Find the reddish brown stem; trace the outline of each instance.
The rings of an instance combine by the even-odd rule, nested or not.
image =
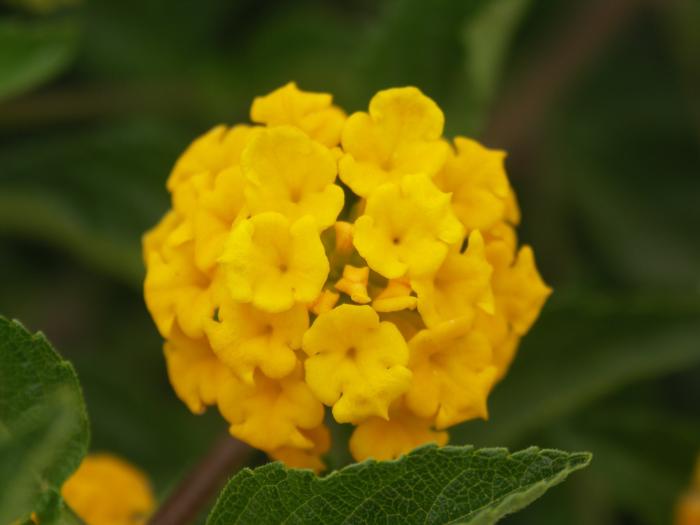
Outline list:
[[[149,525],[187,525],[193,523],[199,513],[213,498],[220,490],[229,477],[247,462],[252,452],[249,446],[226,435],[218,439],[209,451],[168,497],[149,521]]]
[[[561,25],[560,29],[543,43],[543,51],[529,61],[527,69],[498,102],[485,133],[485,142],[508,150],[522,146],[530,138],[549,108],[558,100],[561,94],[592,61],[605,46],[648,0],[597,0],[583,3],[582,7]]]

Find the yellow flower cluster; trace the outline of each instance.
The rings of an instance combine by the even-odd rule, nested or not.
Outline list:
[[[487,416],[487,397],[493,385],[507,370],[519,341],[533,323],[550,291],[537,273],[531,248],[518,248],[514,229],[520,215],[504,169],[504,155],[461,136],[452,144],[442,137],[444,118],[438,106],[413,86],[377,92],[366,111],[346,116],[328,94],[303,92],[293,82],[253,102],[250,116],[255,125],[218,126],[195,141],[178,160],[166,184],[172,195],[172,210],[144,237],[145,301],[164,340],[169,377],[177,394],[195,414],[214,404],[230,424],[230,434],[291,465],[320,469],[331,439],[323,417],[327,406],[337,422],[357,425],[349,445],[355,458],[391,459],[427,441],[447,442],[446,428],[469,419]]]
[[[144,525],[155,507],[155,499],[148,481],[142,472],[123,460],[110,454],[91,454],[85,458],[78,469],[62,486],[62,495],[69,506],[87,525]]]

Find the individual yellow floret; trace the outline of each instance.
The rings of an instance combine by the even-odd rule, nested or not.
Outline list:
[[[169,339],[164,344],[164,351],[169,379],[177,395],[194,414],[202,414],[207,406],[216,404],[220,380],[225,380],[228,373],[224,365],[213,352],[206,338],[192,339],[183,334],[177,326],[171,332]]]
[[[195,140],[178,159],[167,181],[167,187],[171,192],[180,184],[188,179],[193,175],[204,172],[214,175],[225,169],[239,164],[242,151],[245,147],[250,135],[251,127],[246,125],[237,125],[230,128],[220,125]]]
[[[280,313],[271,313],[260,310],[249,304],[225,300],[218,304],[217,317],[206,322],[205,329],[212,348],[221,361],[246,383],[253,383],[254,371],[258,369],[269,378],[277,379],[288,375],[294,368],[297,362],[295,350],[300,349],[303,334],[309,326],[308,310],[303,305],[297,304],[290,309]]]
[[[357,462],[372,458],[380,461],[395,459],[421,445],[429,443],[435,443],[443,447],[448,441],[448,432],[432,430],[432,420],[420,418],[403,407],[397,408],[391,407],[389,420],[376,417],[370,418],[358,424],[350,439],[349,446],[353,457]]]
[[[176,319],[182,329],[189,337],[196,338],[203,336],[202,322],[213,310],[209,288],[210,279],[194,265],[194,247],[192,242],[171,246],[169,236],[180,225],[175,215],[168,213],[156,228],[144,236],[144,257],[146,261],[146,275],[144,283],[144,296],[146,304],[162,336],[168,338]]]
[[[369,276],[369,269],[367,266],[361,267],[357,267],[350,265],[344,265],[342,278],[335,283],[335,289],[350,296],[352,301],[359,304],[365,304],[371,301],[367,291],[367,287]]]
[[[534,254],[531,247],[526,245],[521,247],[512,266],[506,269],[497,270],[498,274],[494,276],[493,287],[500,309],[508,320],[517,334],[523,335],[529,330],[539,314],[544,303],[551,292],[551,288],[544,283],[535,265]]]
[[[456,154],[451,154],[442,170],[435,176],[434,181],[441,190],[452,194],[452,203],[454,211],[468,232],[477,229],[484,230],[490,228],[504,218],[512,193],[506,174],[504,165],[505,153],[498,150],[491,150],[471,139],[457,137],[455,140]]]
[[[223,254],[220,258],[231,295],[238,302],[251,303],[259,309],[270,312],[281,312],[289,309],[297,302],[311,304],[318,296],[329,273],[329,264],[313,218],[308,215],[292,223],[280,213],[266,212],[239,223],[231,232]]]
[[[498,379],[505,374],[515,355],[520,339],[529,329],[534,322],[551,291],[543,282],[537,271],[531,249],[523,246],[515,259],[516,240],[513,227],[503,224],[489,231],[486,247],[486,256],[494,271],[491,278],[494,297],[494,312],[492,316],[478,311],[475,322],[475,329],[487,335],[492,345],[494,364],[499,368]]]
[[[460,243],[463,237],[463,228],[450,208],[450,195],[441,192],[426,175],[407,175],[397,184],[390,183],[378,187],[368,199],[364,215],[357,219],[354,230],[354,245],[371,268],[388,279],[394,279],[407,275],[412,278],[435,272],[445,259],[449,246]]]
[[[301,91],[293,81],[265,96],[255,98],[251,108],[251,118],[253,122],[263,123],[269,126],[290,125],[296,126],[315,140],[329,147],[335,146],[339,143],[341,133],[346,117],[344,112],[336,106],[332,105],[332,95],[325,93],[321,93]]]
[[[391,312],[396,312],[408,309],[410,310],[415,308],[417,304],[417,298],[412,294],[413,290],[411,287],[409,279],[406,278],[390,279],[386,286],[374,299],[371,306],[378,312],[386,313]]]
[[[92,454],[85,457],[77,471],[62,486],[62,495],[69,507],[88,525],[144,525],[155,507],[155,499],[150,485],[146,477],[142,472],[118,457],[108,454]]]
[[[334,184],[337,169],[335,159],[328,148],[312,140],[302,132],[289,126],[263,129],[257,131],[244,151],[242,159],[242,170],[248,182],[245,192],[247,207],[252,214],[271,211],[280,213],[293,221],[306,215],[313,216],[320,230],[332,225],[343,207],[344,194],[340,186]]]
[[[443,429],[473,418],[486,418],[488,414],[486,400],[494,382],[497,371],[491,361],[491,350],[487,338],[478,332],[470,330],[471,324],[468,319],[457,319],[420,332],[409,341],[410,357],[409,366],[413,373],[413,380],[410,388],[405,397],[408,408],[422,418],[434,418],[436,429]]]
[[[302,434],[313,442],[313,447],[309,449],[302,449],[291,447],[284,447],[274,450],[269,453],[270,457],[276,460],[282,461],[287,467],[294,468],[303,468],[310,469],[317,473],[325,470],[325,465],[321,457],[330,450],[331,438],[329,430],[324,424],[311,430],[302,430]]]
[[[285,447],[312,449],[315,442],[303,433],[322,424],[324,412],[322,404],[316,399],[303,379],[301,364],[288,376],[279,380],[272,380],[259,373],[255,375],[254,384],[248,385],[232,376],[221,385],[219,393],[219,409],[230,425],[229,430],[233,436],[246,442],[259,449],[270,451]]]
[[[170,241],[173,244],[182,244],[192,241],[194,248],[194,261],[197,268],[206,273],[212,270],[223,250],[224,244],[233,223],[240,218],[247,215],[243,193],[246,182],[238,165],[223,170],[214,176],[208,172],[196,174],[179,184],[173,191],[173,207],[182,219],[177,229],[172,233]]]
[[[477,308],[492,314],[495,307],[491,285],[492,268],[486,258],[483,239],[479,231],[474,231],[470,236],[466,252],[462,254],[454,250],[449,252],[443,263],[434,275],[413,279],[410,286],[416,291],[418,308],[426,325],[430,327],[445,321],[466,316],[473,319]]]
[[[309,357],[305,363],[307,383],[319,400],[332,407],[335,420],[342,423],[359,421],[372,415],[387,418],[390,403],[408,389],[412,373],[405,367],[408,361],[408,348],[398,329],[392,323],[380,322],[378,315],[371,307],[345,304],[319,316],[303,337],[303,349]]]
[[[345,154],[339,162],[339,176],[358,196],[367,197],[380,185],[389,182],[397,182],[404,174],[423,173],[431,177],[442,167],[450,147],[441,137],[445,118],[439,107],[414,86],[381,90],[373,97],[369,105],[369,113],[357,112],[349,117],[343,130],[342,144]]]
[[[183,220],[174,235],[179,243],[194,240],[195,263],[199,269],[206,272],[212,269],[223,248],[224,241],[235,219],[244,214],[244,190],[246,182],[240,167],[241,155],[255,129],[247,126],[235,126],[229,129],[220,126],[194,142],[177,163],[168,182],[168,187],[172,193],[173,208]]]

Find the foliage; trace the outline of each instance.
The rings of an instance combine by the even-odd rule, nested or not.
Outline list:
[[[295,78],[303,88],[336,91],[341,105],[358,110],[377,87],[411,83],[422,87],[444,107],[450,129],[487,129],[490,114],[512,90],[519,94],[519,78],[562,49],[570,25],[589,2],[473,2],[469,10],[462,1],[318,2],[149,2],[96,0],[46,17],[0,8],[3,38],[34,26],[20,61],[7,60],[5,40],[0,40],[0,261],[0,311],[46,330],[79,370],[91,416],[94,447],[124,454],[147,469],[163,495],[223,428],[215,418],[192,419],[169,391],[156,336],[141,301],[138,236],[166,209],[162,186],[175,157],[191,139],[220,121],[239,122],[251,97]],[[522,238],[535,246],[544,275],[556,291],[532,334],[525,340],[509,376],[494,392],[490,422],[462,428],[452,442],[521,447],[532,443],[597,452],[592,466],[523,512],[506,519],[508,523],[667,524],[676,494],[686,485],[698,444],[697,277],[700,260],[697,239],[700,159],[697,146],[700,112],[697,39],[698,8],[683,0],[658,9],[640,6],[598,50],[598,55],[569,74],[537,122],[528,122],[526,141],[509,145],[508,166],[523,208]],[[25,430],[41,441],[60,419]],[[330,459],[340,467],[348,458],[336,450]],[[531,101],[521,92],[517,108]],[[496,135],[489,146],[504,146]]]
[[[240,522],[317,524],[364,523],[410,523],[442,524],[446,523],[491,524],[508,514],[519,510],[574,471],[585,467],[590,461],[589,453],[569,454],[553,450],[528,449],[512,454],[503,449],[474,449],[470,447],[436,447],[428,444],[395,461],[377,462],[370,460],[349,466],[324,478],[317,478],[310,471],[288,470],[280,463],[269,464],[254,471],[245,470],[237,474],[224,489],[208,520],[207,525],[223,525]]]

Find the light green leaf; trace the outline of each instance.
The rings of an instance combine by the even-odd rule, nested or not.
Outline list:
[[[592,458],[590,454],[531,448],[512,454],[505,449],[475,449],[471,447],[438,447],[430,445],[417,449],[396,461],[378,462],[371,460],[352,465],[321,479],[308,470],[287,469],[280,463],[272,463],[254,470],[246,469],[237,474],[226,486],[208,520],[208,525],[232,525],[236,523],[328,525],[356,523],[366,525],[376,523],[475,524],[484,525],[494,523],[504,516],[524,507],[575,471],[587,466]]]
[[[53,21],[40,21],[0,20],[0,101],[29,90],[47,81],[65,69],[70,63],[77,49],[78,32],[77,27],[72,21],[63,20]]]
[[[19,323],[0,317],[0,423],[3,429],[0,438],[0,523],[6,523],[26,516],[35,510],[43,523],[54,523],[59,519],[61,511],[60,487],[67,477],[77,468],[87,451],[89,432],[87,417],[80,387],[72,366],[55,352],[42,334],[31,335]]]

